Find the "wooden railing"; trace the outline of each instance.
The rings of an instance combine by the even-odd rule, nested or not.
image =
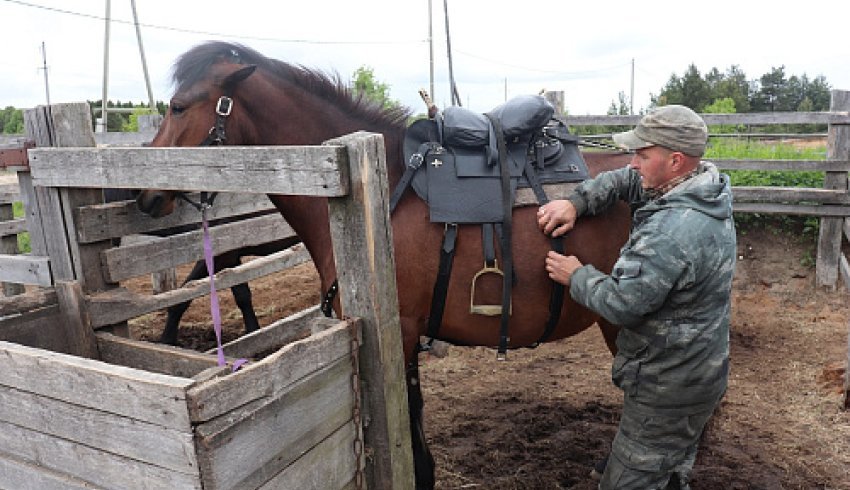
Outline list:
[[[830,112],[784,112],[729,114],[701,114],[707,125],[772,125],[811,124],[828,125],[827,138],[827,154],[825,160],[747,160],[711,159],[722,170],[762,170],[821,171],[825,173],[824,188],[772,187],[759,187],[737,186],[733,188],[735,212],[811,216],[820,217],[820,233],[818,241],[816,281],[819,286],[835,288],[840,275],[846,285],[850,285],[850,264],[841,251],[843,240],[850,238],[850,194],[848,190],[848,173],[850,169],[850,91],[833,90]],[[642,116],[566,116],[567,123],[572,126],[634,126]]]

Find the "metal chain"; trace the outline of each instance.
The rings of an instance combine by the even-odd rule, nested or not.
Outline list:
[[[349,327],[351,335],[350,346],[350,357],[352,368],[351,381],[351,385],[353,396],[352,417],[355,428],[355,434],[353,442],[353,449],[355,458],[356,466],[354,477],[354,486],[356,490],[362,490],[365,486],[365,479],[362,465],[364,450],[364,445],[361,435],[361,396],[359,366],[359,351],[360,345],[358,333],[358,322],[350,321]]]

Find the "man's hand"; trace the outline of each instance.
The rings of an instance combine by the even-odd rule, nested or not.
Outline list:
[[[571,277],[576,270],[584,265],[574,256],[566,256],[553,251],[549,251],[545,260],[545,268],[550,278],[555,281],[569,287]]]
[[[561,236],[573,228],[577,217],[576,209],[572,203],[568,200],[554,200],[539,208],[537,215],[538,219],[538,224],[543,233],[555,237]]]

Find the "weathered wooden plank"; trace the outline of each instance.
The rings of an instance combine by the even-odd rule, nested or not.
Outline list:
[[[741,203],[735,202],[732,209],[736,212],[771,214],[780,214],[823,217],[827,216],[832,217],[845,217],[850,216],[850,206],[836,205],[811,205],[789,204],[763,203]]]
[[[363,352],[360,358],[361,378],[368,381],[364,387],[364,403],[370,415],[370,423],[365,429],[365,442],[374,455],[367,465],[366,477],[369,486],[375,488],[412,488],[414,473],[406,387],[393,248],[392,228],[389,212],[389,192],[386,174],[386,160],[383,136],[360,132],[334,140],[329,144],[345,144],[349,154],[352,192],[345,198],[329,199],[330,225],[343,315],[363,319]]]
[[[99,490],[104,488],[92,484],[57,472],[51,471],[39,465],[22,461],[12,456],[0,453],[0,488],[22,490]]]
[[[64,218],[64,212],[60,189],[39,187],[37,185],[34,189],[36,204],[41,221],[40,226],[43,231],[43,238],[47,252],[41,255],[50,256],[50,270],[54,280],[76,280],[73,258],[67,237],[64,232],[66,224]],[[32,231],[32,227],[28,221],[28,229]]]
[[[83,294],[81,285],[79,281],[56,281],[55,288],[62,317],[67,345],[67,349],[62,350],[77,356],[93,359],[99,358],[97,346]]]
[[[196,382],[190,379],[147,372],[101,362],[19,345],[7,342],[0,342],[0,370],[4,373],[0,380],[0,385],[123,416],[182,431],[188,431],[190,426],[185,397],[186,390]]]
[[[312,333],[316,320],[324,320],[318,305],[296,313],[280,320],[266,327],[244,335],[222,346],[224,354],[236,358],[243,358],[254,357],[261,353],[271,350],[276,350],[293,341],[307,337]],[[206,354],[215,354],[216,349],[210,349]],[[327,319],[335,324],[335,320]]]
[[[850,171],[850,161],[844,160],[782,160],[754,159],[750,160],[730,159],[713,159],[710,161],[722,170],[753,170],[778,171]]]
[[[282,391],[268,397],[261,406],[237,410],[239,417],[234,413],[229,413],[210,422],[198,425],[195,432],[199,451],[198,457],[205,489],[248,489],[257,487],[351,420],[352,415],[351,360],[344,356]],[[347,452],[348,459],[354,460],[353,449]],[[329,462],[323,460],[322,468]]]
[[[0,237],[6,237],[19,234],[27,231],[26,219],[22,218],[17,218],[0,222]],[[9,253],[8,251],[3,253]]]
[[[209,294],[209,278],[203,278],[188,283],[180,288],[155,295],[138,294],[122,288],[89,296],[87,302],[94,329],[116,323]],[[217,289],[221,290],[282,270],[310,261],[310,256],[302,244],[265,257],[257,258],[233,268],[227,269],[214,275]]]
[[[57,305],[57,297],[54,289],[44,289],[40,288],[18,296],[14,298],[0,298],[0,318],[12,315],[18,315],[34,309],[52,305]]]
[[[148,464],[187,474],[199,474],[192,431],[180,431],[57,400],[51,397],[38,395],[12,388],[0,386],[0,420],[33,431],[77,444],[81,444]]]
[[[134,201],[120,201],[116,202],[80,207],[75,210],[75,221],[77,225],[78,239],[81,243],[86,243],[188,225],[197,225],[201,219],[200,212],[181,200],[173,214],[160,218],[154,218],[141,212]],[[207,211],[208,219],[212,222],[219,219],[264,211],[274,211],[274,207],[266,196],[257,194],[220,193],[216,199],[213,207]]]
[[[21,188],[21,196],[27,224],[27,228],[30,238],[30,245],[32,254],[39,256],[47,256],[48,253],[42,225],[41,214],[38,205],[38,199],[32,183],[30,172],[18,172],[18,177]]]
[[[193,191],[249,192],[255,193],[324,196],[346,195],[348,188],[348,178],[344,170],[347,163],[343,148],[328,146],[304,146],[294,147],[254,146],[248,147],[225,146],[221,147],[143,148],[75,148],[71,149],[41,148],[29,150],[30,164],[35,185],[46,186],[148,189],[163,189]]]
[[[194,230],[158,240],[112,248],[103,252],[102,259],[108,279],[115,282],[196,261],[204,258],[203,245],[203,230]],[[295,237],[295,233],[279,213],[275,213],[217,226],[209,228],[212,250],[218,254],[252,245]]]
[[[850,114],[846,111],[836,110],[831,106],[831,112],[776,112],[754,113],[716,114],[700,114],[707,125],[728,125],[732,124],[755,125],[800,124],[850,124]],[[641,115],[612,116],[607,115],[566,115],[565,119],[567,124],[571,126],[597,125],[612,126],[634,126],[641,120]]]
[[[0,184],[0,204],[11,204],[17,201],[21,201],[21,195],[19,186],[16,182],[11,184]]]
[[[102,361],[109,363],[157,373],[190,378],[211,367],[217,366],[217,360],[215,356],[177,347],[130,339],[99,331],[96,335],[98,348]]]
[[[148,490],[152,488],[185,489],[201,489],[198,476],[166,469],[158,466],[147,464],[92,447],[5,422],[0,420],[0,453],[11,453],[20,459],[56,472],[64,473],[73,478],[79,479],[107,489],[124,490]]]
[[[816,260],[816,285],[835,289],[838,278],[839,259],[841,255],[841,242],[843,219],[826,217],[821,219]],[[828,159],[835,160],[850,160],[850,126],[846,125],[832,124],[828,128]],[[824,181],[824,188],[848,191],[848,176],[847,171],[841,172],[827,172]],[[850,107],[850,91],[832,90],[830,111],[847,111]]]
[[[358,320],[341,321],[338,326],[316,334],[297,342],[290,343],[278,351],[258,362],[249,364],[230,376],[215,379],[196,385],[189,390],[187,396],[193,422],[206,422],[257,400],[273,399],[298,380],[320,369],[333,361],[349,355],[351,346],[351,330],[350,323]]]
[[[5,316],[0,321],[0,340],[51,351],[68,353],[68,344],[59,305],[55,304],[39,307],[21,313]]]
[[[44,286],[46,287],[52,285],[50,262],[49,257],[26,255],[10,255],[4,254],[0,256],[0,282],[11,282],[30,285]]]
[[[15,220],[13,217],[14,213],[13,204],[0,202],[0,254],[14,255],[19,253],[17,231],[21,226],[25,227],[25,220],[21,219]],[[15,296],[23,293],[25,289],[22,284],[11,282],[6,282],[2,285],[3,295],[8,296]],[[13,231],[16,233],[4,233],[7,231]]]
[[[88,286],[86,278],[81,275],[83,268],[78,259],[79,251],[75,244],[69,242],[67,234],[56,231],[65,229],[68,224],[66,213],[70,213],[70,206],[79,203],[77,199],[68,200],[68,194],[59,190],[40,187],[32,182],[26,172],[20,172],[18,176],[22,194],[29,202],[25,202],[25,207],[35,206],[37,210],[33,217],[39,219],[38,223],[33,223],[28,215],[28,228],[31,234],[41,230],[42,237],[36,237],[36,245],[32,252],[37,255],[47,255],[51,257],[50,270],[54,280],[83,280],[84,289]],[[93,151],[95,144],[92,130],[91,113],[86,103],[55,104],[50,106],[40,106],[24,112],[24,122],[28,138],[34,140],[37,147],[90,147],[86,150]],[[78,174],[80,169],[86,167],[86,162],[77,162],[76,166],[66,168],[67,174]],[[92,276],[91,280],[97,280],[97,276]],[[45,248],[40,249],[42,240]],[[33,186],[32,190],[27,188]]]
[[[353,423],[348,423],[275,476],[259,488],[263,490],[288,489],[319,490],[348,490],[354,488],[353,481],[356,465],[352,449],[356,429]]]
[[[840,262],[839,267],[841,278],[844,284],[846,289],[850,290],[850,265],[846,256],[842,254],[840,258]],[[850,340],[850,331],[848,331],[848,337]]]
[[[100,260],[100,255],[103,251],[113,247],[112,241],[106,240],[82,244],[75,239],[77,233],[72,211],[80,206],[103,202],[101,189],[85,189],[63,188],[59,191],[62,202],[64,229],[64,237],[67,243],[74,269],[74,277],[79,280],[84,292],[101,291],[117,287],[118,285],[109,281],[103,271],[103,267]],[[54,281],[63,280],[54,274]]]
[[[741,186],[732,188],[734,202],[748,202],[797,203],[801,201],[825,204],[839,204],[846,205],[850,204],[850,194],[845,190],[819,189],[788,187],[750,186]]]
[[[73,103],[61,103],[48,106],[38,106],[23,113],[26,137],[35,142],[37,147],[96,147],[92,127],[91,113],[87,103],[83,102],[75,102]]]

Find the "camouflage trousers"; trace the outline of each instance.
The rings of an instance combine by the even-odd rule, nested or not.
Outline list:
[[[599,490],[626,489],[652,490],[659,489],[689,489],[689,476],[696,457],[698,443],[703,430],[714,409],[692,412],[666,409],[659,410],[632,402],[627,395],[617,433],[614,439],[608,462],[599,485]]]

